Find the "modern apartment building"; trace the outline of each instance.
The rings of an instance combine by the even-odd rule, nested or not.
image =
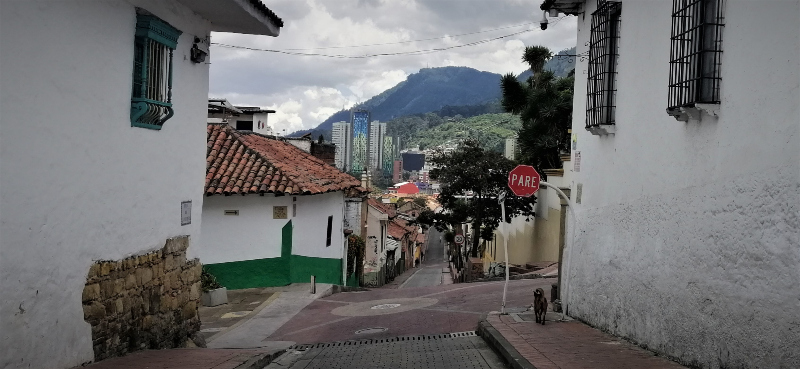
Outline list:
[[[381,170],[384,175],[389,175],[392,171],[393,160],[395,159],[397,150],[396,139],[386,135],[387,131],[387,124],[376,121],[372,122],[370,118],[370,112],[363,110],[354,110],[351,114],[351,122],[338,122],[333,124],[332,133],[332,140],[336,148],[335,164],[338,169],[347,172],[361,172],[366,169],[373,170]]]
[[[333,123],[332,134],[332,143],[336,146],[335,153],[335,167],[347,173],[351,169],[352,147],[352,127],[351,123],[342,121],[342,122]]]
[[[386,144],[384,140],[386,134],[387,124],[376,121],[371,123],[369,131],[369,169],[383,169],[384,148]]]

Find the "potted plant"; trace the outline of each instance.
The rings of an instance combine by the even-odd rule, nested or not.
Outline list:
[[[227,294],[227,288],[219,284],[214,276],[211,274],[204,268],[201,274],[201,287],[203,291],[201,298],[201,304],[204,306],[211,307],[228,303]]]

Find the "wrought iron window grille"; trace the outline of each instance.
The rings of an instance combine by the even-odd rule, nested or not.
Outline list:
[[[581,53],[575,54],[557,54],[553,56],[559,60],[565,60],[569,63],[572,63],[576,61],[576,59],[581,62],[583,62],[589,59],[589,50],[586,51]],[[585,45],[588,46],[588,43]]]
[[[673,0],[670,60],[670,74],[667,113],[680,121],[686,121],[690,118],[699,117],[699,109],[702,109],[715,116],[720,102],[720,89],[721,77],[720,72],[722,49],[722,32],[724,27],[723,0]]]
[[[172,104],[173,52],[177,45],[178,38],[181,32],[162,20],[150,14],[138,14],[136,26],[134,46],[134,55],[133,82],[130,117],[132,126],[160,130],[164,123],[174,115]]]
[[[616,1],[598,0],[597,10],[592,13],[587,74],[586,129],[596,135],[613,133],[616,109],[617,69],[619,50],[621,3]]]

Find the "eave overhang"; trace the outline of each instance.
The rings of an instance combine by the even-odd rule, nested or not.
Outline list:
[[[583,12],[583,5],[585,2],[585,0],[546,0],[541,4],[540,8],[545,11],[554,10],[569,15],[577,15]]]
[[[177,0],[212,23],[212,31],[219,32],[227,32],[245,34],[264,35],[276,37],[280,34],[280,29],[283,25],[283,21],[262,3],[258,0]]]

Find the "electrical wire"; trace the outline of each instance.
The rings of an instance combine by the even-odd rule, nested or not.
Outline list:
[[[488,39],[481,40],[468,43],[438,48],[434,48],[410,51],[402,52],[380,53],[357,55],[331,54],[317,53],[305,53],[292,51],[271,49],[267,49],[219,43],[211,43],[212,45],[226,48],[266,52],[297,56],[315,56],[338,59],[363,59],[384,56],[423,55],[460,48],[478,45],[530,32],[538,31],[540,29],[529,29]],[[550,23],[554,25],[566,17],[563,16]]]
[[[366,44],[358,45],[334,46],[310,48],[297,48],[281,49],[284,51],[301,51],[322,50],[331,49],[352,48],[378,46],[394,45],[410,43],[444,39],[453,37],[457,37],[491,32],[501,30],[520,27],[534,24],[534,22],[525,23],[511,26],[502,27],[481,31],[436,37],[430,38],[413,40],[385,43]]]

